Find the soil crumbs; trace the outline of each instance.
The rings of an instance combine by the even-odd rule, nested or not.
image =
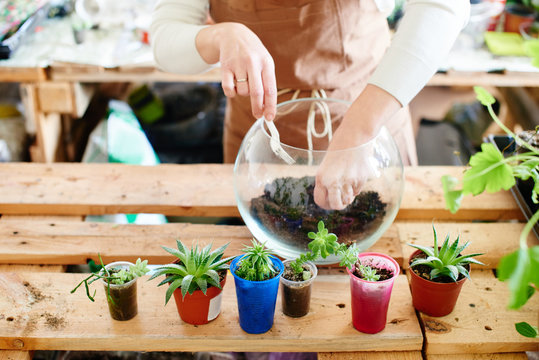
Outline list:
[[[303,273],[297,274],[294,271],[290,266],[291,265],[287,264],[286,263],[284,271],[282,276],[286,279],[292,281],[296,281],[298,282],[305,281],[303,277]],[[312,273],[309,267],[307,265],[303,264],[302,266],[304,271],[306,271],[311,272],[312,277]]]

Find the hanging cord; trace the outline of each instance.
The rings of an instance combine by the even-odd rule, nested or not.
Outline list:
[[[328,135],[328,140],[331,141],[332,137],[332,128],[331,115],[328,104],[322,101],[316,101],[311,104],[308,114],[306,133],[307,133],[308,153],[308,164],[312,165],[313,159],[312,155],[313,147],[313,137],[318,138],[322,138]],[[274,153],[280,157],[289,164],[291,164],[295,162],[281,146],[279,134],[273,123],[266,121],[266,123],[271,134],[270,144]],[[321,133],[316,131],[315,121],[317,107],[322,116],[324,127]],[[315,98],[326,99],[327,95],[323,89],[315,89],[311,91],[311,97]],[[279,115],[286,115],[292,112],[297,106],[297,104],[292,106],[287,110],[279,113]],[[287,88],[287,89],[278,90],[277,97],[293,91],[292,89]],[[296,100],[300,94],[300,90],[295,90],[290,100]]]

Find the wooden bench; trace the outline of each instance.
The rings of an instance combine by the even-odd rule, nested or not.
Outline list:
[[[174,223],[162,225],[128,225],[82,222],[82,216],[90,214],[133,213],[162,213],[167,215],[213,217],[239,216],[235,203],[232,185],[232,165],[164,165],[145,167],[110,164],[0,164],[0,265],[0,306],[0,359],[30,359],[32,350],[222,351],[317,351],[320,359],[526,359],[525,351],[539,351],[538,341],[520,336],[514,329],[514,323],[521,321],[536,322],[539,297],[535,296],[518,312],[505,309],[509,294],[506,285],[496,280],[492,271],[502,255],[516,249],[520,232],[523,226],[520,211],[509,193],[488,194],[464,199],[461,211],[453,215],[444,209],[439,177],[444,174],[460,174],[462,167],[422,167],[406,169],[406,189],[397,219],[372,249],[394,256],[404,269],[411,248],[405,245],[409,242],[429,244],[432,238],[431,226],[434,222],[440,234],[460,232],[464,240],[472,240],[471,251],[487,252],[482,259],[488,266],[472,269],[472,280],[465,283],[455,311],[444,318],[431,318],[413,310],[406,274],[398,277],[393,291],[386,330],[374,335],[361,334],[352,328],[351,321],[348,276],[338,267],[322,268],[315,285],[310,313],[305,318],[294,319],[283,316],[278,299],[273,330],[263,335],[249,335],[240,330],[232,276],[227,279],[221,316],[208,325],[194,326],[183,323],[177,314],[173,303],[164,306],[164,288],[156,288],[157,281],[139,281],[139,316],[125,323],[110,320],[103,290],[98,288],[96,303],[91,303],[82,292],[71,295],[69,292],[84,275],[61,272],[66,264],[84,264],[101,252],[105,262],[146,258],[152,263],[166,263],[171,259],[160,245],[173,246],[177,236],[186,241],[214,242],[215,246],[230,242],[227,255],[239,254],[242,246],[250,241],[251,235],[245,226]]]

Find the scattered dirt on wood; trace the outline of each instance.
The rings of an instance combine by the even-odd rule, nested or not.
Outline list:
[[[426,320],[425,323],[425,328],[433,332],[442,333],[447,333],[451,331],[451,328],[447,325],[446,324],[439,321],[433,320]]]
[[[49,328],[55,330],[61,329],[61,328],[65,327],[65,320],[63,317],[59,317],[53,314],[46,312],[40,315],[45,319],[45,325]]]
[[[50,297],[45,295],[40,290],[29,283],[30,282],[24,281],[23,284],[29,292],[33,300],[31,300],[29,304],[32,305],[41,301]]]

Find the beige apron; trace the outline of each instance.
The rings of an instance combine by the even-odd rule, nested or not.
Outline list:
[[[302,90],[299,97],[310,97],[312,89],[324,89],[328,97],[352,101],[359,95],[366,85],[368,79],[381,59],[390,41],[390,35],[385,16],[378,10],[373,0],[210,0],[210,14],[215,22],[237,22],[246,25],[258,36],[273,58],[278,89],[288,88]],[[256,119],[252,115],[249,97],[237,96],[228,99],[224,129],[224,160],[228,163],[234,162],[243,138]],[[408,109],[404,107],[386,124],[398,144],[404,165],[417,165],[417,159],[413,129]],[[292,92],[278,97],[278,103],[290,99]],[[288,144],[295,145],[291,142],[281,139]],[[304,138],[305,131],[301,129]]]

